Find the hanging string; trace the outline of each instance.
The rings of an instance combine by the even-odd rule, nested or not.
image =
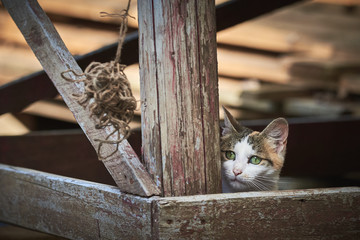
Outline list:
[[[94,116],[96,121],[95,129],[104,129],[108,127],[113,130],[109,133],[105,139],[93,139],[99,142],[98,149],[98,156],[99,160],[103,160],[112,156],[117,152],[119,144],[130,135],[130,129],[129,124],[133,118],[134,111],[137,105],[137,101],[133,96],[129,82],[124,72],[125,65],[120,64],[122,46],[126,35],[130,4],[131,0],[129,0],[127,8],[120,14],[111,14],[104,12],[100,13],[102,17],[121,17],[122,21],[120,26],[118,44],[116,55],[114,60],[106,63],[93,62],[85,69],[84,73],[80,75],[70,69],[60,74],[66,80],[72,82],[80,82],[84,83],[84,93],[77,95],[73,95],[77,102],[85,108],[87,107],[91,113],[91,117]],[[114,151],[107,155],[103,156],[101,149],[104,144],[116,144]],[[75,76],[78,80],[68,77],[70,73]]]

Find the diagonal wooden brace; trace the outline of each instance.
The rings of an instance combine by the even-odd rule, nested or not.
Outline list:
[[[61,73],[70,69],[78,74],[82,74],[83,72],[67,49],[52,23],[40,6],[35,0],[12,1],[13,0],[2,0],[3,4],[8,11],[43,67],[67,105],[74,115],[78,123],[95,149],[97,149],[99,143],[93,139],[105,139],[112,129],[96,129],[94,120],[90,117],[91,113],[78,104],[73,98],[73,94],[80,94],[83,90],[83,85],[67,82],[61,77]],[[121,191],[143,196],[159,195],[160,191],[142,164],[132,148],[125,139],[119,146],[117,152],[112,156],[103,161],[105,166],[112,176]],[[116,145],[110,144],[104,144],[101,151],[105,156],[113,152]]]

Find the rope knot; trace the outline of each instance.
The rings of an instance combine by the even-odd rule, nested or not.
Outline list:
[[[120,64],[121,51],[127,29],[127,19],[130,2],[129,0],[127,10],[123,10],[121,14],[110,14],[102,12],[102,16],[119,16],[123,18],[121,24],[117,51],[115,60],[106,63],[94,62],[90,63],[82,75],[77,74],[71,69],[60,73],[65,80],[72,82],[83,82],[85,91],[79,95],[73,95],[77,102],[85,108],[88,107],[91,115],[96,117],[95,129],[103,129],[107,127],[112,127],[113,131],[104,139],[93,139],[99,142],[98,149],[98,154],[99,160],[103,160],[113,155],[117,150],[120,143],[130,135],[130,129],[129,124],[133,118],[134,111],[137,106],[137,101],[133,96],[129,82],[124,72],[126,65]],[[101,148],[103,144],[116,144],[116,148],[110,155],[103,156],[101,152]],[[66,76],[66,73],[71,73],[80,80],[74,80]]]

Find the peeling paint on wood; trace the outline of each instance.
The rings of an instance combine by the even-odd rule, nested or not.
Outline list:
[[[214,1],[203,0],[199,1],[169,1],[147,0],[138,2],[139,24],[139,40],[142,111],[143,157],[148,170],[162,190],[164,196],[177,196],[221,192],[218,105],[218,83],[217,76],[215,6]]]
[[[74,115],[77,121],[96,150],[99,143],[93,139],[106,139],[107,135],[106,130],[100,129],[96,129],[94,121],[91,117],[91,113],[78,104],[73,98],[73,94],[78,94],[84,90],[82,85],[68,82],[61,78],[61,73],[72,68],[78,75],[83,73],[71,54],[69,52],[49,19],[36,1],[32,0],[26,1],[20,1],[2,0],[3,4],[10,14],[35,54],[67,105]],[[159,195],[159,190],[127,141],[125,140],[119,146],[118,151],[114,155],[103,162],[117,184],[123,191],[144,196]],[[105,144],[102,149],[103,155],[108,155],[113,152],[116,145]]]

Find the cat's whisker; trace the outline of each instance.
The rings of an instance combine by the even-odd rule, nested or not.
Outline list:
[[[246,179],[244,182],[245,184],[251,188],[254,188],[256,190],[265,191],[270,190],[269,186],[263,183],[263,182],[256,179],[251,179],[253,180]]]
[[[267,191],[267,190],[271,190],[275,182],[276,183],[276,181],[274,182],[275,181],[269,181],[268,183],[264,181],[261,181],[257,179],[254,179],[253,183],[257,185],[262,187],[262,190]]]
[[[264,191],[276,189],[279,181],[279,173],[283,166],[286,148],[288,133],[288,124],[286,120],[282,118],[275,119],[267,125],[265,129],[261,132],[254,131],[248,128],[243,126],[224,108],[224,126],[222,130],[220,145],[221,153],[223,192],[254,191]]]
[[[250,183],[257,189],[261,191],[266,191],[267,190],[266,186],[264,186],[261,182],[257,182],[253,181],[254,182],[248,182]]]
[[[274,182],[274,183],[278,182],[278,180],[273,178],[273,177],[260,176],[256,176],[255,179],[264,181],[269,182]]]
[[[262,183],[264,182],[257,181],[259,182],[255,182],[260,186],[262,186],[262,189],[265,191],[267,191],[271,189],[269,185],[267,184]]]
[[[261,189],[254,183],[250,181],[245,181],[245,184],[251,189],[260,190],[261,192]]]
[[[277,180],[269,179],[264,179],[258,178],[256,177],[253,181],[259,182],[266,185],[276,184],[278,182]]]
[[[261,190],[259,191],[263,190],[261,189],[253,182],[247,182],[249,183],[248,186],[252,187],[256,190]]]

